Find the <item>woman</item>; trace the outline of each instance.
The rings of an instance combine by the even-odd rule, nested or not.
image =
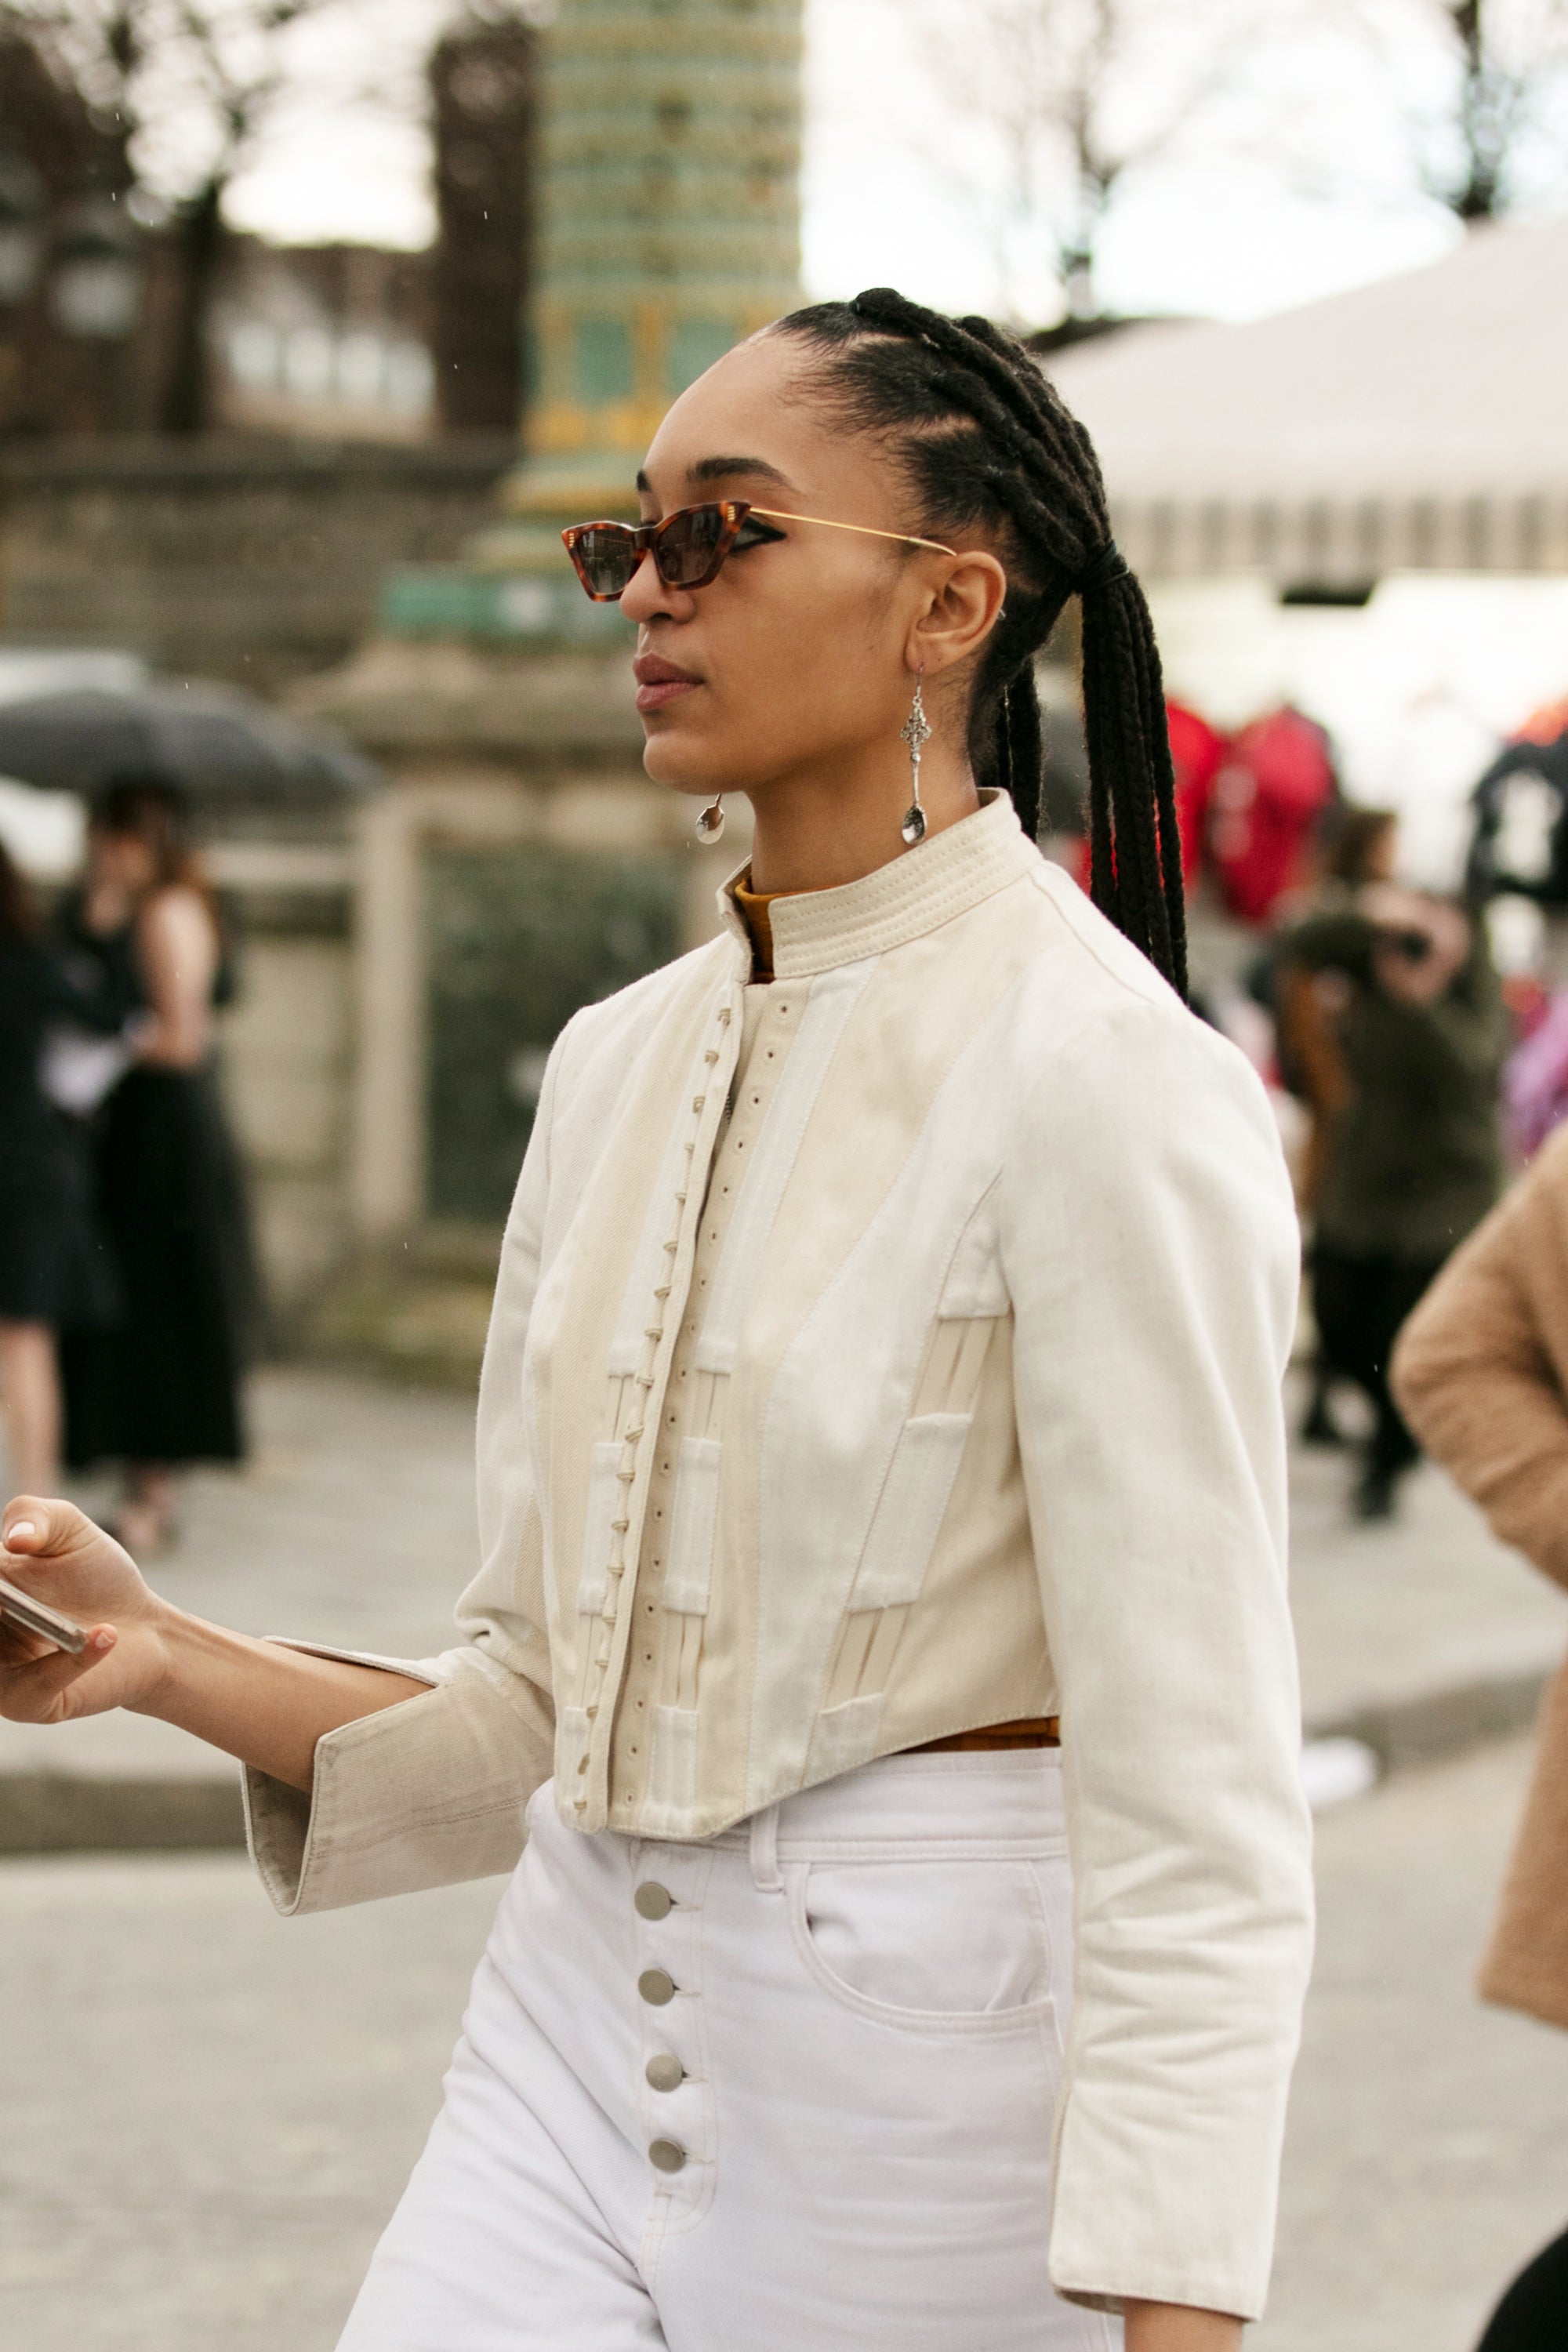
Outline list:
[[[17,1574],[95,1622],[84,1674],[13,1636],[3,1705],[32,1720],[129,1702],[245,1757],[261,1871],[286,1910],[513,1866],[433,2137],[349,2321],[345,2347],[587,2352],[744,2344],[761,2352],[1228,2352],[1264,2299],[1282,2116],[1310,1938],[1308,1843],[1285,1587],[1280,1388],[1297,1286],[1289,1191],[1264,1093],[1238,1055],[1184,1009],[1181,883],[1157,661],[1142,595],[1112,547],[1090,446],[1019,346],[980,320],[952,322],[885,291],[795,314],[739,346],[674,404],[640,478],[646,524],[568,533],[585,586],[634,618],[648,772],[700,802],[705,839],[741,790],[756,814],[753,855],[712,943],[574,1018],[555,1045],[505,1244],[479,1409],[484,1565],[463,1606],[464,1646],[420,1666],[300,1653],[177,1621],[98,1531],[58,1504],[13,1503],[4,1523]],[[1032,657],[1073,592],[1082,597],[1098,911],[1032,844],[1040,761]]]
[[[26,882],[5,847],[0,843],[0,1391],[13,1476],[25,1488],[53,1486],[58,1476],[61,1415],[56,1337],[63,1325],[98,1320],[113,1310],[114,1297],[103,1247],[91,1216],[88,1167],[72,1125],[46,1097],[39,1076],[50,1025],[64,1019],[102,1033],[118,1025],[91,992],[74,984],[41,940],[38,916]]]
[[[183,796],[157,776],[128,776],[110,784],[93,814],[89,887],[76,918],[76,935],[102,962],[106,994],[123,989],[142,1006],[134,1029],[134,1065],[110,1095],[99,1129],[98,1165],[102,1212],[123,1296],[121,1318],[110,1329],[76,1338],[65,1349],[68,1457],[76,1467],[111,1458],[124,1463],[128,1490],[116,1526],[130,1549],[145,1556],[164,1547],[174,1531],[174,1471],[195,1461],[237,1462],[245,1453],[238,1388],[252,1314],[250,1259],[241,1184],[214,1071],[213,1010],[227,992],[223,942],[210,892],[184,834]]]
[[[1560,1586],[1568,1587],[1568,1132],[1559,1132],[1546,1144],[1522,1180],[1456,1255],[1407,1323],[1394,1357],[1393,1381],[1400,1403],[1421,1442],[1485,1511],[1492,1529]],[[1568,1671],[1564,1666],[1546,1698],[1535,1774],[1479,1985],[1486,1999],[1568,2029]],[[1568,2339],[1568,2237],[1566,2231],[1514,2281],[1483,2338],[1481,2352],[1557,2352]]]

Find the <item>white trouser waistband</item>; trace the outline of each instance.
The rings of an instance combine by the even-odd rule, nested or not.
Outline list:
[[[749,1852],[754,1879],[761,1888],[778,1885],[777,1862],[827,1858],[961,1858],[967,1856],[1039,1858],[1066,1853],[1066,1828],[1059,1749],[899,1755],[878,1760],[765,1808],[748,1822],[701,1843],[714,1853]]]

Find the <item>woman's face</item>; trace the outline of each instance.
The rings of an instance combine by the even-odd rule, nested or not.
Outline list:
[[[89,870],[92,880],[133,898],[149,889],[157,872],[156,859],[151,845],[136,834],[93,826],[89,834]]]
[[[850,772],[868,756],[907,759],[898,737],[909,711],[917,671],[923,671],[928,714],[936,727],[962,730],[978,651],[994,621],[1006,584],[1001,566],[978,542],[956,558],[846,531],[784,523],[784,538],[733,552],[713,583],[694,591],[668,588],[647,556],[623,598],[623,611],[638,625],[638,706],[647,733],[645,765],[651,777],[686,793],[743,791],[755,801],[774,782],[815,770]],[[639,483],[645,521],[704,500],[742,499],[761,508],[896,533],[920,530],[906,487],[872,436],[843,431],[811,395],[809,358],[790,338],[765,334],[733,350],[676,401],[653,440]]]

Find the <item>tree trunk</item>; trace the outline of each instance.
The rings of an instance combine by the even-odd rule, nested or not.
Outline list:
[[[218,286],[225,238],[222,213],[224,185],[216,180],[208,183],[183,206],[177,217],[178,289],[162,412],[163,429],[172,434],[196,434],[209,429],[214,422],[214,383],[210,339],[212,306]]]
[[[1450,198],[1451,208],[1468,226],[1495,219],[1502,207],[1502,173],[1506,143],[1500,139],[1482,0],[1449,0],[1449,12],[1463,59],[1459,126],[1465,158],[1464,178]]]

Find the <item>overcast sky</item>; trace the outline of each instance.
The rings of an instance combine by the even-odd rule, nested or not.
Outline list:
[[[1410,191],[1400,113],[1350,47],[1332,0],[1322,0],[1264,68],[1243,68],[1200,134],[1128,180],[1103,236],[1100,293],[1111,310],[1252,317],[1437,257],[1458,236],[1447,214]],[[808,0],[807,164],[804,194],[805,279],[812,295],[839,294],[881,281],[947,308],[977,307],[1044,316],[1051,308],[1047,273],[1016,265],[1005,284],[985,218],[988,154],[945,119],[915,32],[917,0]],[[289,239],[353,238],[418,245],[430,234],[426,149],[412,111],[418,61],[446,0],[355,0],[333,23],[302,29],[298,55],[303,89],[232,194],[236,223]],[[1158,107],[1180,83],[1181,58],[1163,52],[1129,103]],[[1146,0],[1174,35],[1194,26],[1203,9],[1241,0]],[[345,95],[374,74],[404,96],[404,119]],[[1419,100],[1423,58],[1395,39],[1389,71]],[[1568,202],[1565,184],[1542,190],[1550,209]]]

